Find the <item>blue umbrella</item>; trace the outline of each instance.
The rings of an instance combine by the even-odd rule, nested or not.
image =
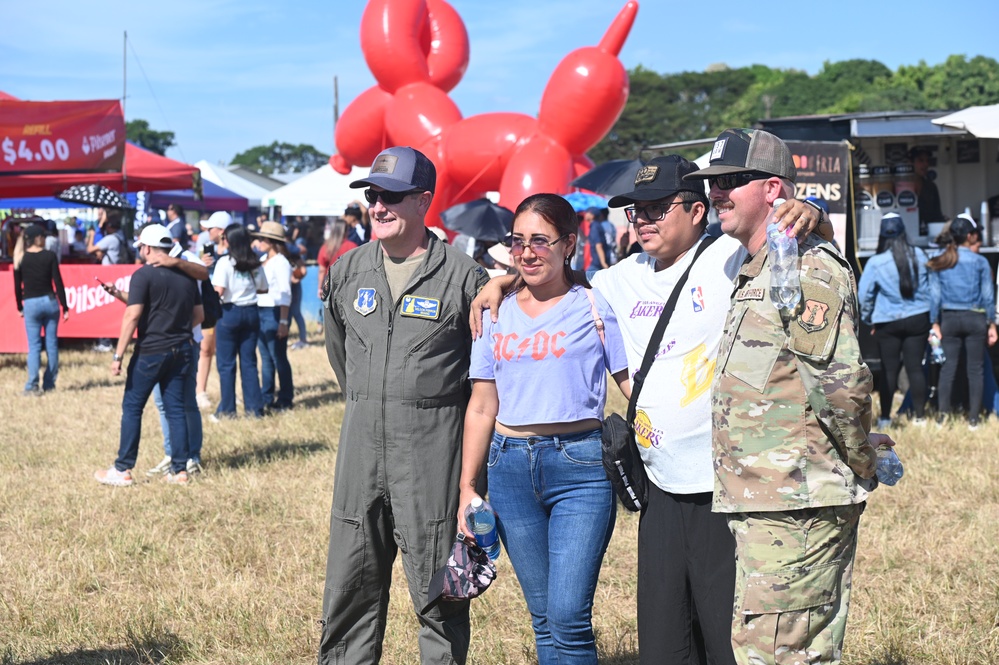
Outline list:
[[[594,194],[579,192],[574,192],[564,196],[564,197],[572,206],[576,212],[581,212],[593,207],[600,208],[606,208],[608,199]]]

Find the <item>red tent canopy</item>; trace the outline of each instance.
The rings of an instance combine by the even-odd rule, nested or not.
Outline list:
[[[195,176],[200,177],[200,172],[196,167],[153,153],[131,143],[126,143],[123,172],[87,173],[58,173],[0,176],[0,198],[55,196],[70,185],[98,183],[120,192],[155,191],[177,189],[189,189],[195,186]]]

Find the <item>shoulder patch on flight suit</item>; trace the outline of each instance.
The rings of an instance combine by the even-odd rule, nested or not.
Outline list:
[[[798,354],[822,362],[829,358],[834,349],[838,333],[839,319],[843,306],[843,300],[836,290],[817,281],[802,281],[802,297],[803,303],[794,321],[789,327],[790,338],[789,347]]]
[[[403,297],[400,310],[401,315],[403,316],[435,320],[439,319],[441,311],[441,300],[415,295],[407,295]]]
[[[374,288],[359,288],[357,298],[353,304],[354,309],[364,317],[374,312],[377,306],[376,291]]]

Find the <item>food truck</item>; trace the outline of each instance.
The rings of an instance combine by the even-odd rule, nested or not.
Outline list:
[[[846,216],[843,241],[837,227],[837,237],[848,256],[862,269],[864,261],[876,251],[880,220],[885,213],[894,212],[903,217],[910,242],[916,246],[930,247],[947,222],[961,212],[970,213],[983,230],[982,254],[987,256],[994,269],[999,258],[999,137],[990,131],[979,131],[983,136],[972,134],[975,127],[953,119],[964,112],[895,111],[887,112],[780,118],[760,121],[760,127],[789,142],[793,152],[807,152],[809,143],[840,144],[848,150],[848,166],[835,172],[838,187],[817,188],[814,195],[825,199]],[[912,159],[913,154],[928,155],[928,170],[925,177],[939,193],[940,213],[936,214],[921,208],[920,175],[914,171]],[[809,179],[823,173],[807,166],[799,169],[799,189],[807,188]],[[999,106],[991,107],[999,119]],[[835,200],[846,191],[847,198]]]

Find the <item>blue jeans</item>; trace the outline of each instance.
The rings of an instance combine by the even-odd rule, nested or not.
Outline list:
[[[24,390],[29,391],[37,390],[41,360],[41,352],[43,343],[42,329],[45,333],[44,340],[47,358],[47,364],[44,374],[42,386],[43,390],[54,389],[58,371],[58,347],[57,332],[60,315],[59,303],[54,296],[42,296],[23,300],[23,311],[28,343],[28,353],[27,366],[28,378]]]
[[[597,657],[591,620],[593,600],[602,559],[614,528],[616,515],[615,496],[602,468],[600,430],[562,436],[515,438],[494,433],[488,459],[489,499],[498,516],[498,530],[522,588],[532,619],[540,665],[596,664]]]
[[[263,405],[257,368],[256,351],[259,323],[258,307],[256,305],[240,306],[225,304],[223,308],[223,314],[216,325],[216,360],[220,383],[220,401],[216,412],[217,416],[236,416],[236,400],[235,387],[237,356],[239,360],[239,367],[245,413],[259,417],[263,415]]]
[[[172,472],[185,471],[188,458],[188,429],[184,409],[184,393],[191,365],[195,364],[192,342],[185,342],[165,352],[133,355],[128,365],[124,396],[122,402],[122,412],[119,451],[114,467],[122,472],[134,468],[137,457],[141,433],[141,421],[143,410],[155,386],[159,385],[171,436]]]
[[[307,343],[307,333],[305,320],[301,308],[303,295],[302,282],[292,282],[292,298],[289,309],[289,316],[297,325],[299,341],[303,343]]]
[[[197,359],[200,354],[200,343],[195,343],[192,350],[194,360],[191,364],[184,384],[184,408],[188,431],[188,454],[189,458],[199,463],[203,439],[203,430],[201,417],[196,398]],[[172,457],[172,449],[169,424],[162,396],[162,391],[158,384],[154,387],[153,394],[154,401],[159,412],[161,428],[164,440],[164,452],[167,457]]]
[[[292,406],[294,393],[292,371],[287,355],[288,337],[277,337],[280,315],[280,307],[259,307],[260,330],[257,343],[261,360],[261,381],[262,401],[264,405],[274,404],[284,407]],[[277,390],[277,398],[275,402],[275,374],[281,387]]]

